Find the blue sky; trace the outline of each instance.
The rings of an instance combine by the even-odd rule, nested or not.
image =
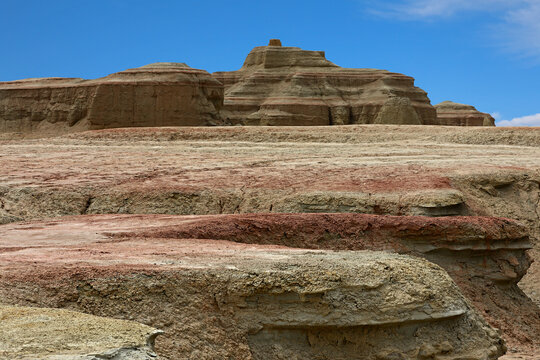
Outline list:
[[[298,46],[305,49],[326,51],[327,58],[340,66],[378,68],[399,72],[415,77],[416,84],[428,92],[433,104],[448,100],[474,105],[478,110],[495,114],[499,125],[540,125],[540,0],[406,0],[384,1],[365,0],[325,1],[255,1],[77,0],[1,0],[0,5],[0,38],[3,49],[0,59],[0,82],[22,78],[56,76],[95,78],[125,69],[160,61],[184,62],[193,67],[214,71],[238,69],[252,47],[267,44],[269,38],[280,38],[284,46]]]

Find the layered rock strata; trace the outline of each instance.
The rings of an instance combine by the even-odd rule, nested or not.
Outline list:
[[[75,78],[54,78],[32,79],[7,82],[0,82],[0,132],[49,132],[60,133],[70,131],[121,127],[162,126],[196,126],[221,124],[219,114],[223,99],[223,86],[206,71],[191,68],[183,63],[155,63],[138,68],[126,70],[96,80],[86,80]]]
[[[240,70],[229,72],[217,72],[212,74],[225,85],[225,95],[223,117],[233,124],[254,125],[304,125],[383,124],[436,124],[436,114],[427,96],[426,92],[414,86],[414,79],[404,75],[376,69],[344,69],[327,60],[323,51],[308,51],[295,47],[282,47],[280,42],[271,42],[269,46],[256,47],[249,54]]]
[[[497,334],[470,306],[446,272],[436,265],[422,259],[383,252],[357,251],[321,251],[238,243],[208,238],[202,239],[191,236],[170,237],[171,226],[196,234],[197,223],[208,218],[139,215],[135,216],[106,215],[75,217],[52,221],[1,226],[0,293],[4,302],[76,309],[95,314],[135,320],[166,330],[156,341],[156,351],[164,357],[190,359],[215,358],[276,359],[288,358],[305,359],[415,359],[428,358],[492,360],[503,354],[504,346]],[[234,226],[229,217],[222,217],[220,223]]]
[[[77,312],[60,309],[37,308],[0,305],[0,359],[11,360],[17,359],[48,360],[97,360],[101,359],[120,360],[159,360],[153,349],[155,338],[162,332],[150,327],[135,322],[94,316]]]
[[[434,106],[437,113],[437,121],[439,125],[462,126],[495,126],[495,119],[489,114],[480,112],[474,107],[470,105],[460,104],[449,101],[445,101]]]
[[[456,282],[476,308],[496,327],[502,330],[511,343],[535,344],[540,345],[540,318],[537,306],[518,289],[517,284],[530,267],[531,259],[526,252],[532,247],[526,228],[518,223],[502,218],[474,217],[450,217],[438,218],[407,216],[383,216],[356,214],[256,214],[250,215],[230,215],[189,218],[156,219],[162,226],[144,231],[136,231],[113,235],[121,239],[125,237],[218,239],[253,244],[280,245],[297,248],[343,250],[383,250],[422,257],[443,267]]]
[[[526,225],[536,244],[540,244],[540,129],[479,127],[354,126],[353,127],[267,127],[115,129],[86,132],[56,138],[2,142],[0,164],[0,223],[76,214],[113,213],[208,214],[262,212],[363,212],[401,215],[408,214],[437,216],[458,215],[484,215],[514,218]],[[538,321],[539,310],[522,313],[522,309],[532,309],[519,302],[523,295],[516,293],[516,306],[491,293],[505,287],[491,286],[485,295],[485,304],[502,303],[518,320],[523,317]],[[510,322],[505,327],[494,322],[498,328],[516,333],[507,338],[513,347],[534,346],[530,335],[540,334],[519,321],[502,316]],[[534,262],[519,286],[538,302],[539,269]],[[537,260],[540,253],[537,248],[529,251]]]

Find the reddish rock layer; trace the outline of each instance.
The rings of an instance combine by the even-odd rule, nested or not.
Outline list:
[[[474,107],[470,105],[460,104],[449,101],[445,101],[434,106],[437,113],[437,121],[439,125],[462,126],[495,126],[495,119],[489,114],[480,112]]]
[[[225,96],[223,116],[234,124],[259,125],[280,125],[381,124],[436,124],[436,114],[425,92],[414,86],[414,79],[407,76],[382,70],[368,69],[344,69],[327,60],[323,51],[308,51],[295,47],[282,47],[273,42],[268,46],[256,47],[249,53],[241,70],[230,72],[219,72],[212,74],[225,85]]]
[[[459,285],[464,293],[490,322],[494,326],[502,330],[511,344],[526,344],[530,346],[540,346],[540,316],[537,306],[520,291],[517,284],[532,263],[526,251],[532,248],[526,229],[518,223],[507,219],[484,217],[450,217],[438,218],[407,216],[385,216],[354,214],[255,214],[251,215],[234,215],[191,217],[180,223],[114,235],[120,239],[126,237],[164,238],[177,239],[188,238],[225,240],[253,244],[280,245],[300,248],[342,250],[384,250],[423,257],[443,267]]]
[[[122,127],[161,126],[184,126],[215,125],[220,123],[218,112],[223,102],[223,86],[204,70],[193,69],[182,63],[158,63],[127,70],[94,80],[59,78],[31,79],[0,83],[0,132],[44,132],[53,131],[57,133],[76,130],[96,129]]]
[[[164,336],[157,339],[156,351],[168,358],[197,359],[201,358],[272,359],[295,358],[299,360],[322,359],[411,360],[425,358],[495,360],[505,349],[497,335],[472,309],[448,275],[439,267],[425,260],[386,252],[308,250],[258,244],[263,242],[287,243],[289,239],[310,247],[341,248],[340,242],[348,243],[348,248],[387,247],[429,252],[425,245],[450,252],[439,255],[452,257],[452,250],[461,256],[466,248],[478,246],[491,269],[496,250],[484,250],[482,238],[499,250],[523,252],[523,228],[505,219],[473,218],[468,226],[466,218],[432,219],[413,217],[408,218],[343,214],[191,216],[113,215],[72,217],[41,222],[0,225],[0,297],[5,303],[70,308],[94,314],[134,320],[165,330]],[[431,236],[444,228],[451,234],[447,240],[430,241]],[[221,240],[222,236],[251,244],[244,244]]]
[[[254,214],[250,215],[182,216],[154,215],[111,215],[72,217],[44,222],[0,226],[0,268],[8,281],[4,286],[10,288],[14,282],[32,282],[32,272],[45,276],[46,268],[31,270],[35,261],[44,265],[64,264],[56,272],[55,276],[87,266],[78,265],[71,270],[73,264],[82,261],[88,264],[109,264],[111,260],[119,261],[119,267],[111,273],[133,269],[154,269],[166,266],[176,266],[182,262],[155,258],[160,254],[175,258],[179,255],[190,257],[190,252],[203,253],[219,248],[219,242],[207,243],[207,239],[253,244],[274,245],[300,248],[342,250],[382,250],[423,257],[443,267],[457,283],[476,308],[496,327],[500,328],[510,344],[531,347],[539,345],[540,323],[538,308],[515,286],[531,263],[525,252],[531,245],[524,227],[508,219],[477,217],[455,217],[435,218],[408,216],[385,216],[354,214]],[[190,238],[190,247],[175,247],[178,241]],[[221,256],[228,257],[227,252],[221,252]]]

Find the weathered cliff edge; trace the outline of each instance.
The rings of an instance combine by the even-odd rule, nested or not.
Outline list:
[[[0,132],[45,132],[61,133],[71,131],[123,127],[174,126],[199,126],[217,125],[221,123],[219,113],[223,100],[223,86],[206,71],[191,68],[183,63],[155,63],[138,68],[126,70],[96,80],[85,80],[77,78],[52,78],[30,79],[7,82],[0,82]]]
[[[474,106],[456,103],[449,101],[445,101],[434,106],[437,113],[437,122],[439,125],[462,126],[495,126],[495,120],[490,114],[479,112]]]
[[[197,232],[215,224],[236,226],[235,216],[192,217],[137,215],[103,215],[74,217],[42,222],[1,225],[0,280],[0,295],[4,302],[76,309],[93,314],[135,320],[165,330],[165,334],[156,339],[156,352],[168,358],[199,359],[233,358],[238,359],[357,359],[374,360],[443,358],[448,360],[467,359],[489,360],[498,358],[505,350],[498,335],[472,308],[447,273],[438,266],[423,259],[384,252],[358,251],[331,251],[296,249],[272,245],[244,244],[212,238],[214,234]],[[254,231],[246,233],[262,239],[256,223],[252,221]],[[373,217],[371,223],[385,223],[389,218]],[[215,237],[228,234],[217,227]],[[306,228],[304,234],[309,235],[312,228]],[[230,233],[235,240],[245,241]]]
[[[296,47],[283,47],[275,41],[273,45],[256,47],[248,55],[241,69],[237,71],[212,73],[225,87],[225,98],[222,116],[233,124],[254,125],[305,125],[380,124],[437,124],[436,113],[429,100],[425,91],[414,86],[414,79],[408,76],[383,70],[369,69],[350,69],[342,68],[326,60],[324,52],[303,50]]]
[[[163,224],[159,228],[116,234],[117,238],[134,237],[180,239],[218,239],[253,244],[278,245],[298,248],[340,250],[363,250],[390,251],[422,257],[441,266],[446,270],[477,309],[494,326],[500,329],[511,344],[540,345],[540,318],[537,306],[523,294],[517,284],[532,263],[527,253],[532,247],[526,228],[518,223],[507,219],[484,217],[455,217],[435,218],[415,216],[384,216],[357,214],[253,214],[249,215],[228,215],[161,219],[157,217],[156,224]],[[165,225],[168,220],[171,224]]]
[[[144,325],[130,321],[99,317],[72,311],[57,309],[10,306],[0,305],[0,359],[7,360],[97,360],[101,359],[118,360],[159,360],[153,349],[155,337],[163,332]]]

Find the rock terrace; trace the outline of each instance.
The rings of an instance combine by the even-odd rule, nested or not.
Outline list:
[[[216,125],[221,123],[219,113],[223,100],[223,86],[206,71],[194,69],[182,63],[157,63],[116,73],[100,79],[91,80],[58,78],[32,79],[8,82],[0,82],[0,132],[31,133],[59,133],[84,130],[123,127]]]
[[[156,351],[167,358],[216,358],[277,359],[294,356],[298,359],[362,358],[367,360],[392,359],[399,354],[403,359],[442,356],[450,360],[464,359],[491,360],[503,354],[505,347],[497,334],[470,306],[446,272],[428,261],[401,255],[379,252],[349,252],[294,249],[278,246],[234,243],[220,239],[218,227],[216,236],[205,234],[198,238],[196,229],[208,229],[206,222],[214,217],[189,217],[130,215],[103,215],[66,218],[62,220],[13,225],[2,228],[0,262],[0,296],[8,303],[25,305],[30,302],[41,306],[66,307],[99,315],[126,317],[165,330],[165,334],[156,340]],[[235,217],[223,216],[215,219],[219,223],[234,226]],[[175,237],[165,234],[170,230],[181,232]],[[386,220],[374,217],[370,220],[375,224]],[[287,217],[282,216],[283,225],[287,226]]]

